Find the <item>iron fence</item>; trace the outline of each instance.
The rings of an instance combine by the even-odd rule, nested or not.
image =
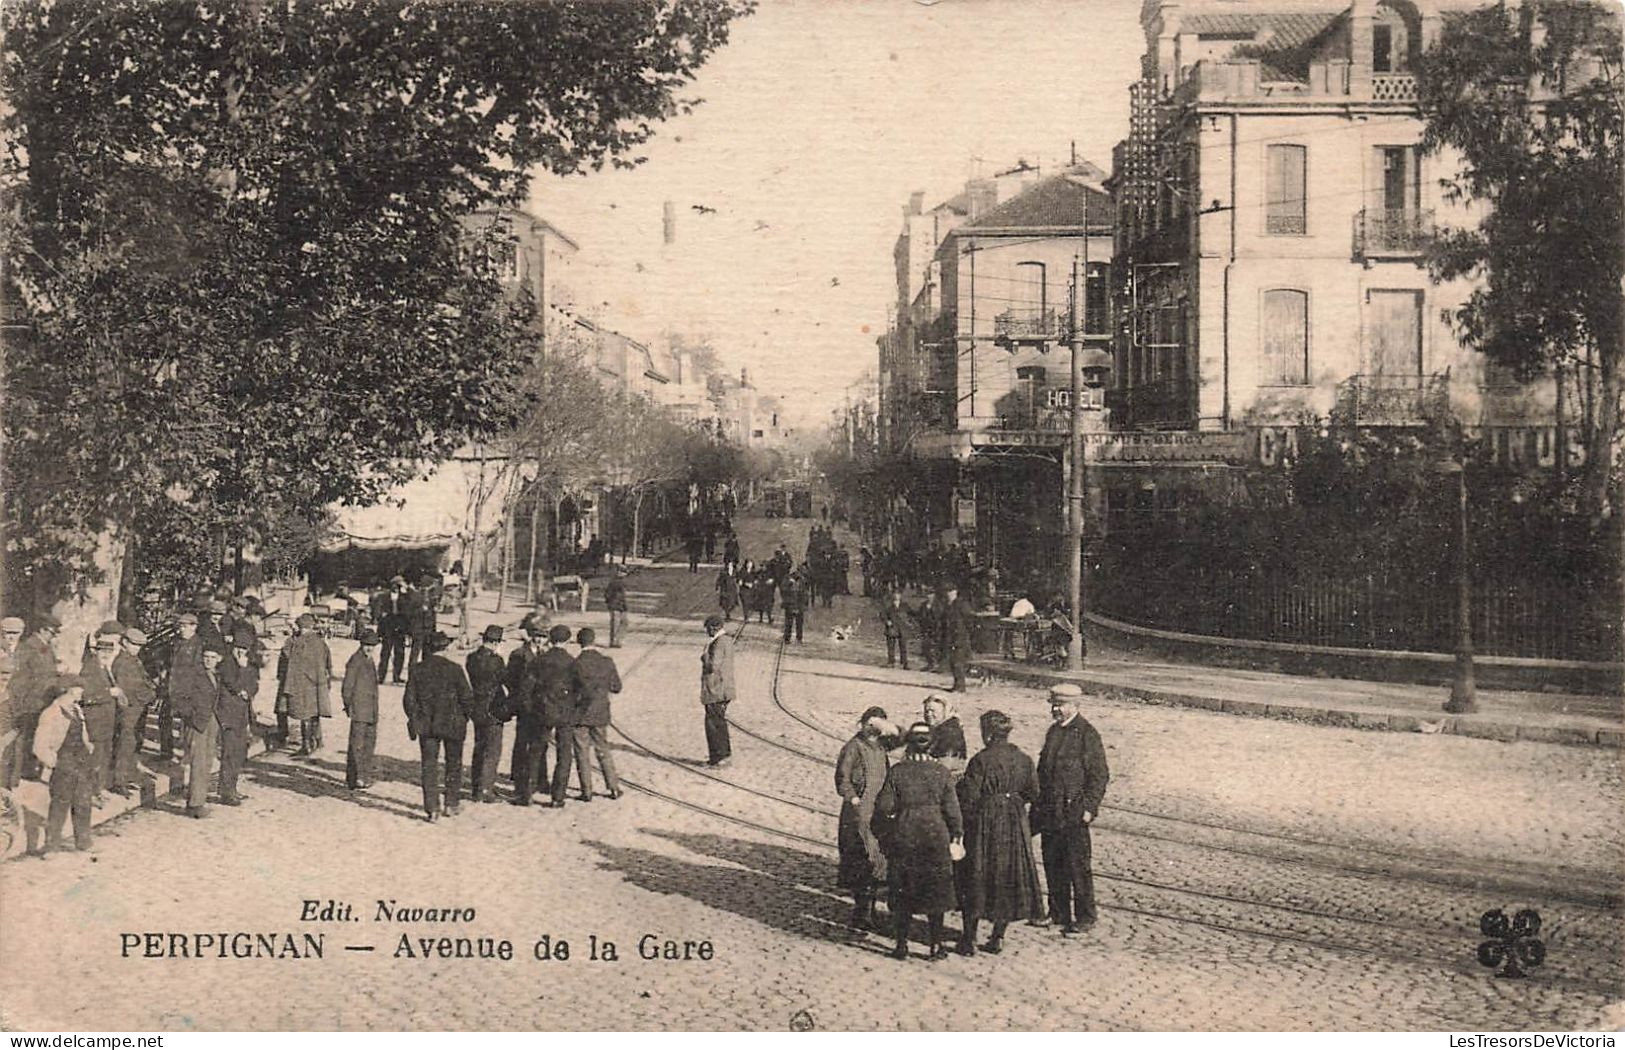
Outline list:
[[[1377,650],[1453,652],[1456,646],[1457,597],[1455,581],[1445,578],[1411,580],[1302,578],[1206,569],[1179,573],[1177,579],[1148,565],[1135,570],[1119,567],[1103,573],[1092,589],[1095,607],[1104,614],[1141,625],[1229,638]],[[1479,580],[1473,586],[1472,617],[1475,652],[1483,655],[1580,660],[1619,660],[1619,599],[1615,590],[1546,580]]]

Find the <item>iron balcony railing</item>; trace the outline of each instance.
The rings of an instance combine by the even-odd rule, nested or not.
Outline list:
[[[1059,311],[1033,308],[1007,310],[994,318],[994,341],[1007,344],[1058,341],[1065,337],[1063,321]]]
[[[1432,210],[1398,209],[1363,209],[1356,214],[1354,221],[1354,253],[1357,258],[1408,256],[1421,255],[1435,231],[1434,214]]]
[[[1354,426],[1420,426],[1443,418],[1449,411],[1448,387],[1449,373],[1428,374],[1360,374],[1352,376],[1338,384],[1334,416],[1341,423]]]

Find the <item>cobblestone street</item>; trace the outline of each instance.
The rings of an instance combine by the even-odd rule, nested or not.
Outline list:
[[[377,787],[354,795],[344,789],[343,718],[328,723],[328,749],[313,763],[278,753],[250,763],[243,807],[185,821],[173,799],[99,829],[94,853],[12,861],[1,873],[0,948],[13,971],[35,974],[25,992],[9,992],[0,1022],[12,1029],[782,1029],[806,1023],[825,1029],[1613,1029],[1622,1025],[1622,784],[1618,750],[1345,730],[1092,698],[1085,709],[1105,740],[1113,777],[1094,843],[1101,922],[1084,937],[1063,940],[1056,930],[1014,926],[1004,955],[966,959],[891,961],[883,937],[847,940],[848,900],[835,890],[833,758],[862,710],[873,703],[906,720],[944,677],[877,667],[872,649],[829,644],[828,627],[871,615],[859,596],[808,614],[808,645],[781,653],[776,625],[742,627],[732,764],[705,767],[696,668],[715,573],[665,565],[635,573],[633,635],[615,655],[627,687],[614,703],[616,760],[631,789],[623,799],[554,809],[464,804],[462,814],[433,826],[421,818],[415,746],[406,739],[400,687],[383,688]],[[120,958],[122,933],[323,934],[323,958]],[[1547,962],[1525,981],[1498,980],[1476,960],[1478,915],[1493,907],[1539,909]],[[1048,715],[1039,691],[996,684],[973,688],[958,704],[974,752],[976,716],[997,706],[1015,719],[1014,742],[1036,757]],[[805,545],[806,522],[746,520],[741,529],[747,557]],[[445,936],[511,940],[513,959],[442,959],[430,941]],[[379,900],[413,908],[474,908],[469,922],[378,921]],[[713,959],[641,959],[641,940],[709,943]],[[352,903],[352,921],[300,921],[305,900]],[[600,607],[561,622],[603,626]],[[550,961],[535,958],[544,937],[557,957]],[[335,667],[353,643],[334,642]]]

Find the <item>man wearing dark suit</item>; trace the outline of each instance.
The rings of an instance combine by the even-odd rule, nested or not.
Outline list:
[[[612,571],[612,578],[605,590],[604,601],[609,614],[609,648],[621,647],[620,638],[627,630],[627,596],[624,581],[624,570],[615,567]]]
[[[554,766],[551,781],[551,806],[558,809],[564,807],[574,746],[574,729],[577,707],[574,673],[575,660],[564,647],[571,639],[570,629],[561,623],[549,628],[548,638],[550,646],[536,662],[534,672],[539,705],[538,709],[542,735],[538,748],[545,767],[547,745],[551,741],[554,747]]]
[[[880,615],[885,635],[888,655],[888,667],[893,666],[900,660],[901,666],[905,670],[909,668],[908,655],[908,643],[911,630],[909,610],[903,606],[901,592],[893,591],[886,596]]]
[[[156,699],[156,690],[140,658],[141,647],[148,643],[146,633],[133,626],[126,631],[121,642],[121,650],[114,660],[112,670],[118,686],[122,689],[127,705],[121,709],[117,735],[114,744],[112,790],[124,796],[136,786],[138,772],[136,756],[140,740],[140,729],[144,716]]]
[[[218,750],[219,730],[217,715],[225,682],[221,667],[226,654],[218,648],[207,647],[201,650],[200,663],[195,666],[178,666],[172,676],[170,685],[173,708],[184,727],[183,744],[187,776],[186,795],[186,814],[194,819],[208,816],[207,802],[209,781],[214,759]]]
[[[382,644],[377,666],[380,679],[386,677],[393,656],[392,680],[397,684],[401,683],[407,636],[411,629],[412,600],[406,589],[404,576],[397,575],[391,579],[390,589],[379,597],[374,612]]]
[[[510,775],[514,785],[513,805],[531,806],[533,792],[540,779],[546,777],[545,744],[539,713],[539,696],[537,688],[536,666],[542,655],[546,636],[538,624],[526,627],[527,641],[509,656],[505,686],[508,694],[508,706],[516,714],[516,729],[510,764]]]
[[[430,642],[437,629],[437,598],[429,577],[425,577],[422,586],[410,592],[409,623],[411,646],[407,661],[409,667],[421,662],[428,652],[434,651]]]
[[[222,805],[239,806],[245,797],[237,792],[238,776],[246,763],[250,731],[253,722],[252,702],[259,689],[259,671],[251,662],[251,652],[256,639],[252,632],[245,630],[242,634],[229,637],[227,642],[231,652],[220,667],[222,685],[216,715],[218,724],[221,761],[219,800]]]
[[[974,615],[968,605],[959,597],[957,585],[950,581],[946,588],[941,630],[942,645],[941,650],[953,679],[953,692],[964,692],[970,663]]]
[[[357,651],[347,660],[341,687],[342,706],[350,720],[346,766],[346,785],[351,790],[360,790],[371,786],[379,706],[379,667],[373,663],[370,653],[371,646],[378,644],[379,634],[369,626],[361,634]]]
[[[503,641],[503,627],[489,624],[484,630],[481,644],[465,661],[474,699],[472,715],[474,742],[471,770],[472,774],[471,800],[478,803],[496,802],[494,791],[503,740],[505,720],[509,717],[507,692],[505,687],[506,667],[502,657],[491,647]]]
[[[198,617],[192,613],[182,613],[176,620],[178,636],[172,647],[164,695],[160,703],[157,720],[160,758],[167,759],[173,756],[177,722],[182,740],[186,730],[176,706],[177,684],[195,680],[194,676],[201,671],[203,643],[198,634]],[[286,714],[279,718],[280,736],[285,744],[287,736]]]
[[[710,638],[702,654],[701,700],[704,710],[704,727],[708,751],[708,764],[714,766],[724,765],[732,755],[726,712],[727,706],[735,697],[733,643],[724,630],[724,622],[721,617],[713,614],[703,624]]]
[[[100,625],[94,639],[95,650],[86,653],[80,669],[83,691],[80,705],[91,752],[93,807],[102,806],[105,791],[112,785],[112,769],[113,745],[121,709],[126,702],[122,690],[117,684],[113,669],[125,627],[115,619]]]
[[[781,610],[784,618],[783,641],[787,643],[791,640],[793,634],[796,642],[801,644],[808,596],[805,583],[799,574],[791,573],[784,580],[780,588]]]
[[[575,661],[573,669],[577,708],[574,732],[574,758],[578,771],[578,780],[583,802],[593,799],[592,760],[596,755],[609,797],[613,800],[621,797],[620,785],[607,739],[607,729],[611,720],[610,694],[621,692],[622,684],[614,661],[595,647],[596,635],[591,627],[583,627],[576,635],[581,651]]]
[[[1050,920],[1062,924],[1062,934],[1073,935],[1093,925],[1097,919],[1091,868],[1091,826],[1103,800],[1109,778],[1106,756],[1098,732],[1081,714],[1081,690],[1076,685],[1064,684],[1052,687],[1050,698],[1052,720],[1038,762],[1039,798],[1033,809],[1034,830],[1042,834],[1042,856],[1048,885]]]
[[[437,631],[428,638],[425,645],[428,651],[423,660],[411,669],[403,699],[410,734],[420,745],[420,780],[425,811],[429,822],[437,822],[442,814],[456,816],[460,809],[463,746],[472,705],[472,691],[464,670],[440,653],[452,642],[448,636]],[[437,782],[442,752],[444,756],[445,774],[443,793]]]

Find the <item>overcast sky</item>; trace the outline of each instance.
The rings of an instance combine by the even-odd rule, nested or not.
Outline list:
[[[570,280],[582,310],[635,338],[657,341],[669,330],[710,338],[730,367],[746,366],[763,391],[780,396],[794,423],[821,423],[876,359],[875,338],[883,331],[894,292],[892,249],[910,191],[925,190],[928,207],[959,191],[967,176],[997,172],[1023,158],[1054,171],[1076,141],[1078,155],[1109,170],[1111,146],[1127,133],[1129,86],[1143,46],[1136,0],[763,0],[756,14],[735,25],[730,44],[702,70],[693,92],[706,100],[694,113],[663,125],[638,170],[536,180],[533,207],[582,245]],[[677,208],[676,243],[662,244],[662,202],[670,199]]]

